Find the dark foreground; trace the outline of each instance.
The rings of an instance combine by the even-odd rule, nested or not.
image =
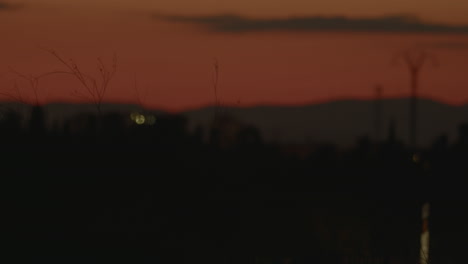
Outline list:
[[[7,252],[19,248],[18,262],[27,259],[52,263],[99,263],[119,261],[138,263],[250,263],[254,264],[319,263],[353,264],[390,263],[418,263],[421,227],[420,209],[424,202],[431,202],[430,230],[431,234],[431,255],[433,263],[463,263],[467,237],[468,196],[464,179],[468,174],[468,147],[462,135],[456,144],[450,145],[441,138],[431,149],[410,150],[391,137],[381,143],[361,139],[353,149],[340,150],[329,144],[318,145],[302,155],[280,146],[264,143],[254,128],[245,128],[232,137],[222,137],[223,129],[210,131],[211,142],[203,142],[200,134],[190,133],[176,121],[178,117],[168,117],[165,123],[154,126],[107,126],[105,122],[97,129],[75,132],[67,130],[46,131],[33,123],[25,131],[3,123],[1,149],[2,236],[7,242]]]

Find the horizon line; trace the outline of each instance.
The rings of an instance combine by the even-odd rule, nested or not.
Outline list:
[[[315,105],[319,105],[347,101],[363,101],[367,102],[377,100],[373,97],[362,97],[340,96],[329,99],[319,99],[314,101],[293,103],[269,102],[263,102],[247,104],[226,103],[219,106],[221,108],[245,108],[268,107],[303,107]],[[161,111],[170,114],[176,114],[199,110],[201,109],[212,108],[216,107],[215,104],[201,104],[197,106],[191,106],[180,109],[170,109],[162,107],[152,106],[144,106],[140,105],[136,102],[121,100],[113,100],[111,101],[105,101],[100,105],[133,105],[145,110],[152,111]],[[462,107],[468,105],[468,100],[460,103],[455,103],[432,96],[423,96],[425,95],[416,97],[420,100],[424,100],[455,107]],[[46,103],[41,103],[40,106],[44,106],[56,104],[80,105],[87,105],[92,106],[96,104],[86,101],[54,100]],[[382,97],[381,100],[407,100],[411,98],[410,96],[392,96]],[[0,105],[6,103],[19,104],[33,106],[35,104],[21,102],[17,102],[10,100],[0,100]]]

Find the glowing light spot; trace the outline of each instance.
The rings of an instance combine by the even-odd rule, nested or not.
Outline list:
[[[156,122],[156,117],[154,115],[150,115],[146,117],[147,123],[150,125],[154,125]]]
[[[139,113],[135,112],[131,113],[130,116],[131,120],[136,122],[137,117],[139,116]]]
[[[420,156],[417,154],[413,154],[412,158],[413,162],[418,163],[420,160]]]
[[[135,120],[135,123],[139,125],[141,125],[145,123],[145,116],[143,115],[138,115]]]

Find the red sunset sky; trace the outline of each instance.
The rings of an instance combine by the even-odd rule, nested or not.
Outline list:
[[[137,101],[132,79],[136,74],[144,106],[177,111],[213,103],[213,59],[218,57],[220,68],[219,93],[223,103],[243,106],[261,104],[302,104],[342,98],[368,98],[373,96],[373,87],[380,83],[384,88],[384,95],[392,98],[409,95],[407,70],[404,64],[391,64],[396,53],[411,47],[425,47],[438,57],[439,67],[428,64],[421,73],[421,95],[456,104],[468,102],[468,29],[468,0],[325,0],[317,1],[295,0],[198,0],[167,0],[161,1],[139,0],[54,0],[12,1],[0,6],[0,90],[11,93],[16,76],[10,71],[10,67],[22,73],[37,75],[45,72],[62,69],[60,64],[38,46],[54,49],[64,57],[75,59],[85,72],[96,74],[96,58],[101,57],[109,63],[114,52],[118,55],[118,71],[105,97],[105,101],[130,102]],[[388,15],[413,14],[429,25],[426,31],[387,30],[379,27],[371,32],[352,27],[344,32],[348,20],[367,18],[378,20]],[[41,102],[64,101],[78,101],[71,91],[82,88],[71,76],[56,75],[41,79],[40,88]],[[340,24],[334,24],[335,29],[313,29],[298,30],[283,27],[289,18],[296,16],[310,18],[343,16],[349,19]],[[226,29],[211,16],[222,16],[227,14],[237,15],[235,22],[244,27],[241,31]],[[20,89],[26,95],[31,95],[25,82],[17,79]],[[440,31],[434,24],[448,26]]]

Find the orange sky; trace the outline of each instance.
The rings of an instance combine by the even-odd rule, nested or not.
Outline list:
[[[353,1],[336,0],[310,1],[295,0],[283,1],[250,0],[226,1],[205,0],[201,1],[177,0],[158,1],[140,0],[126,1],[122,0],[80,1],[37,0],[23,2],[23,9],[0,11],[0,34],[2,38],[0,54],[0,89],[10,92],[15,78],[8,66],[24,73],[38,74],[61,68],[54,58],[36,47],[41,46],[55,49],[65,57],[76,59],[85,71],[95,73],[95,58],[101,56],[109,62],[114,51],[119,55],[118,72],[106,97],[110,101],[136,101],[136,94],[131,82],[136,73],[141,95],[148,91],[143,101],[144,105],[172,110],[180,110],[213,103],[212,83],[212,59],[217,56],[220,66],[220,97],[223,102],[242,105],[273,103],[290,104],[314,102],[343,97],[359,98],[373,96],[373,85],[382,84],[386,96],[403,96],[409,93],[406,66],[390,64],[395,53],[414,45],[430,47],[440,60],[440,66],[436,68],[429,66],[423,70],[421,78],[421,95],[453,103],[468,102],[468,34],[414,34],[392,33],[277,32],[221,33],[208,32],[196,25],[177,24],[151,19],[152,12],[172,14],[220,14],[228,12],[255,17],[287,17],[293,15],[343,15],[354,17],[406,13],[415,14],[428,21],[457,24],[468,24],[468,2],[459,0],[437,1],[433,0]],[[75,80],[67,76],[53,76],[42,79],[40,90],[42,101],[77,100],[70,91],[81,88]],[[27,83],[19,82],[23,94],[27,92]]]
[[[163,11],[173,13],[207,13],[230,12],[238,13],[257,16],[285,16],[293,14],[319,14],[330,15],[328,14],[357,16],[366,15],[376,15],[402,13],[408,13],[417,14],[425,19],[454,23],[464,23],[468,22],[468,3],[463,0],[355,0],[317,0],[313,1],[305,0],[202,0],[195,1],[191,0],[161,0],[157,1],[145,0],[70,0],[66,1],[58,0],[35,0],[38,2],[58,6],[88,7],[100,9],[126,11],[145,12],[153,10]]]

